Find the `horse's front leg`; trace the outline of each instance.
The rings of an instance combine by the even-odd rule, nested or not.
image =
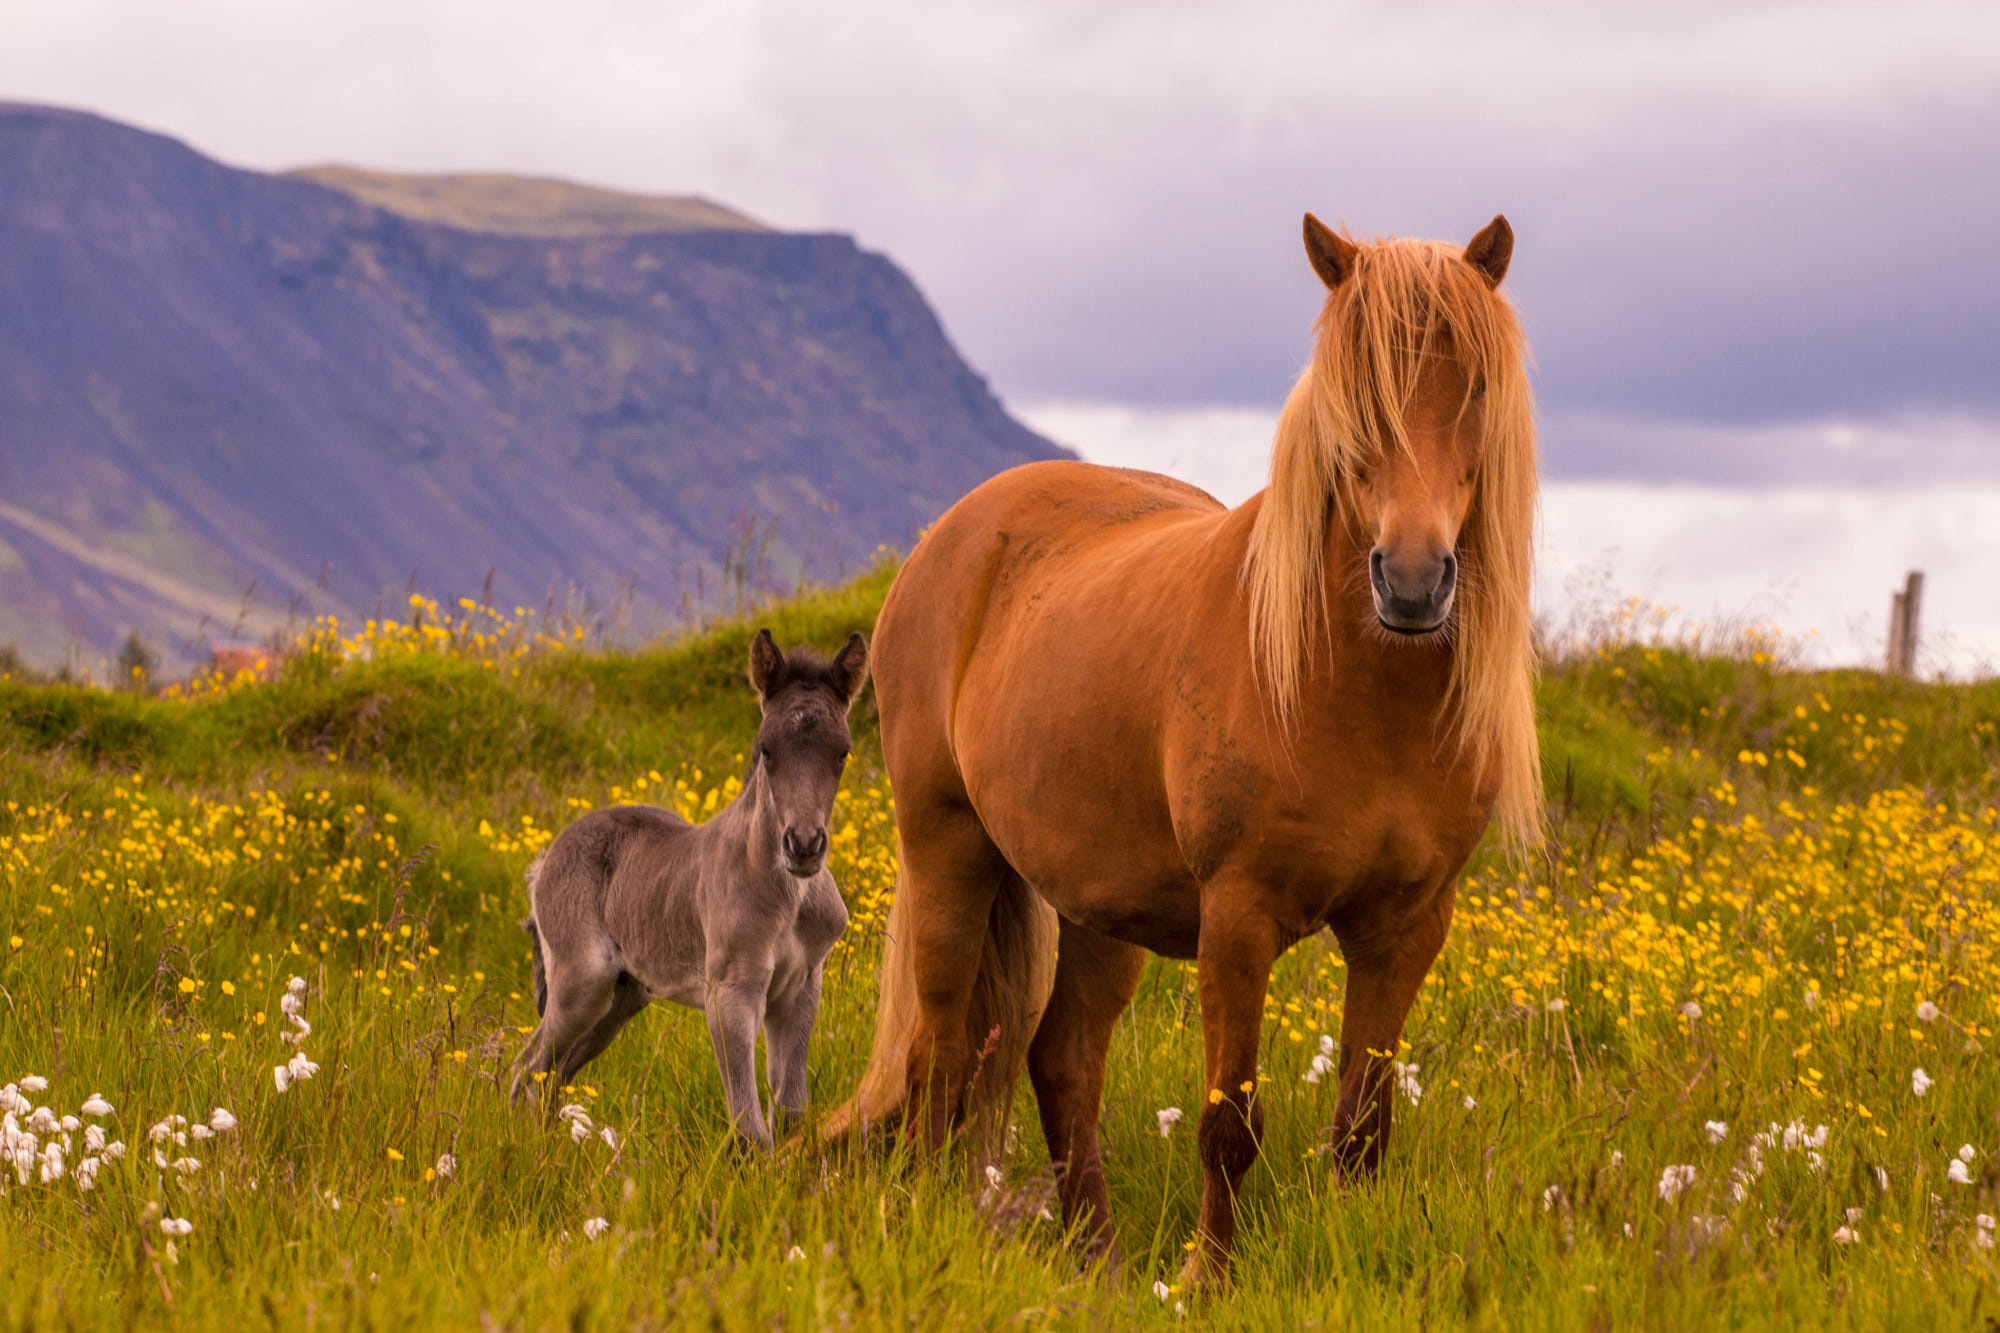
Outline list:
[[[711,1039],[724,1085],[725,1099],[734,1129],[743,1140],[768,1151],[774,1144],[764,1118],[757,1086],[755,1060],[756,1035],[763,1024],[770,977],[769,970],[755,971],[739,968],[717,976],[711,973],[705,1007]]]
[[[1259,1152],[1263,1110],[1257,1091],[1257,1059],[1264,1003],[1271,967],[1281,950],[1281,931],[1251,884],[1213,882],[1204,889],[1197,963],[1206,1082],[1197,1138],[1205,1179],[1195,1242],[1180,1279],[1191,1288],[1225,1281],[1235,1232],[1237,1187]]]
[[[1359,905],[1333,923],[1348,967],[1340,1044],[1339,1091],[1329,1142],[1343,1171],[1351,1176],[1372,1173],[1385,1151],[1393,1117],[1393,1066],[1408,1013],[1446,937],[1455,903],[1455,877],[1410,906]]]

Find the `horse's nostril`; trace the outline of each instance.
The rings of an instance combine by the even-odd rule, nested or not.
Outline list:
[[[820,829],[809,835],[801,835],[793,829],[788,828],[783,831],[781,842],[787,858],[796,863],[813,860],[824,854],[828,845],[828,836],[826,830]]]

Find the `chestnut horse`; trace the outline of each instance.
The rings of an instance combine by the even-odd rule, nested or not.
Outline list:
[[[1327,291],[1314,351],[1279,420],[1269,488],[1232,511],[1197,489],[1158,475],[1057,461],[1013,469],[967,495],[921,540],[888,593],[872,648],[883,748],[898,815],[902,855],[871,1062],[853,1099],[828,1119],[828,1133],[906,1113],[912,1137],[935,1150],[963,1118],[1003,1115],[1025,1059],[1053,1161],[1066,1222],[1113,1250],[1096,1133],[1113,1024],[1134,995],[1146,950],[1197,961],[1206,1089],[1197,1139],[1205,1176],[1195,1245],[1182,1278],[1196,1284],[1225,1277],[1235,1226],[1235,1191],[1259,1148],[1258,1041],[1271,966],[1294,941],[1330,926],[1348,963],[1332,1146],[1346,1171],[1372,1170],[1391,1127],[1388,1063],[1451,918],[1458,874],[1495,815],[1514,838],[1534,838],[1541,800],[1528,603],[1537,470],[1522,333],[1498,286],[1511,258],[1512,230],[1498,217],[1465,248],[1400,239],[1357,245],[1306,215],[1305,248]]]

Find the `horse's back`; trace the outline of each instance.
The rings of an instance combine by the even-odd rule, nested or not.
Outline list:
[[[1219,634],[1229,641],[1245,521],[1196,488],[1150,473],[1051,462],[1013,470],[971,493],[938,522],[906,563],[883,609],[872,651],[885,754],[907,840],[953,827],[968,806],[1002,857],[1066,915],[1173,953],[1189,948],[1194,885],[1177,844],[1165,778],[1176,713],[1224,688],[1206,649]],[[1107,863],[1100,839],[1116,833],[1124,856]],[[1085,889],[1076,868],[1088,861],[1099,880]]]
[[[687,858],[687,844],[695,827],[673,811],[651,806],[617,806],[589,812],[565,826],[531,870],[531,906],[545,935],[553,924],[543,917],[555,912],[601,926],[613,882],[622,878],[656,879]]]

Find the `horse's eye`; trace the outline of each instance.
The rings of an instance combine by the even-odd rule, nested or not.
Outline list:
[[[1473,400],[1483,400],[1486,395],[1486,380],[1482,377],[1475,382],[1471,396]]]

